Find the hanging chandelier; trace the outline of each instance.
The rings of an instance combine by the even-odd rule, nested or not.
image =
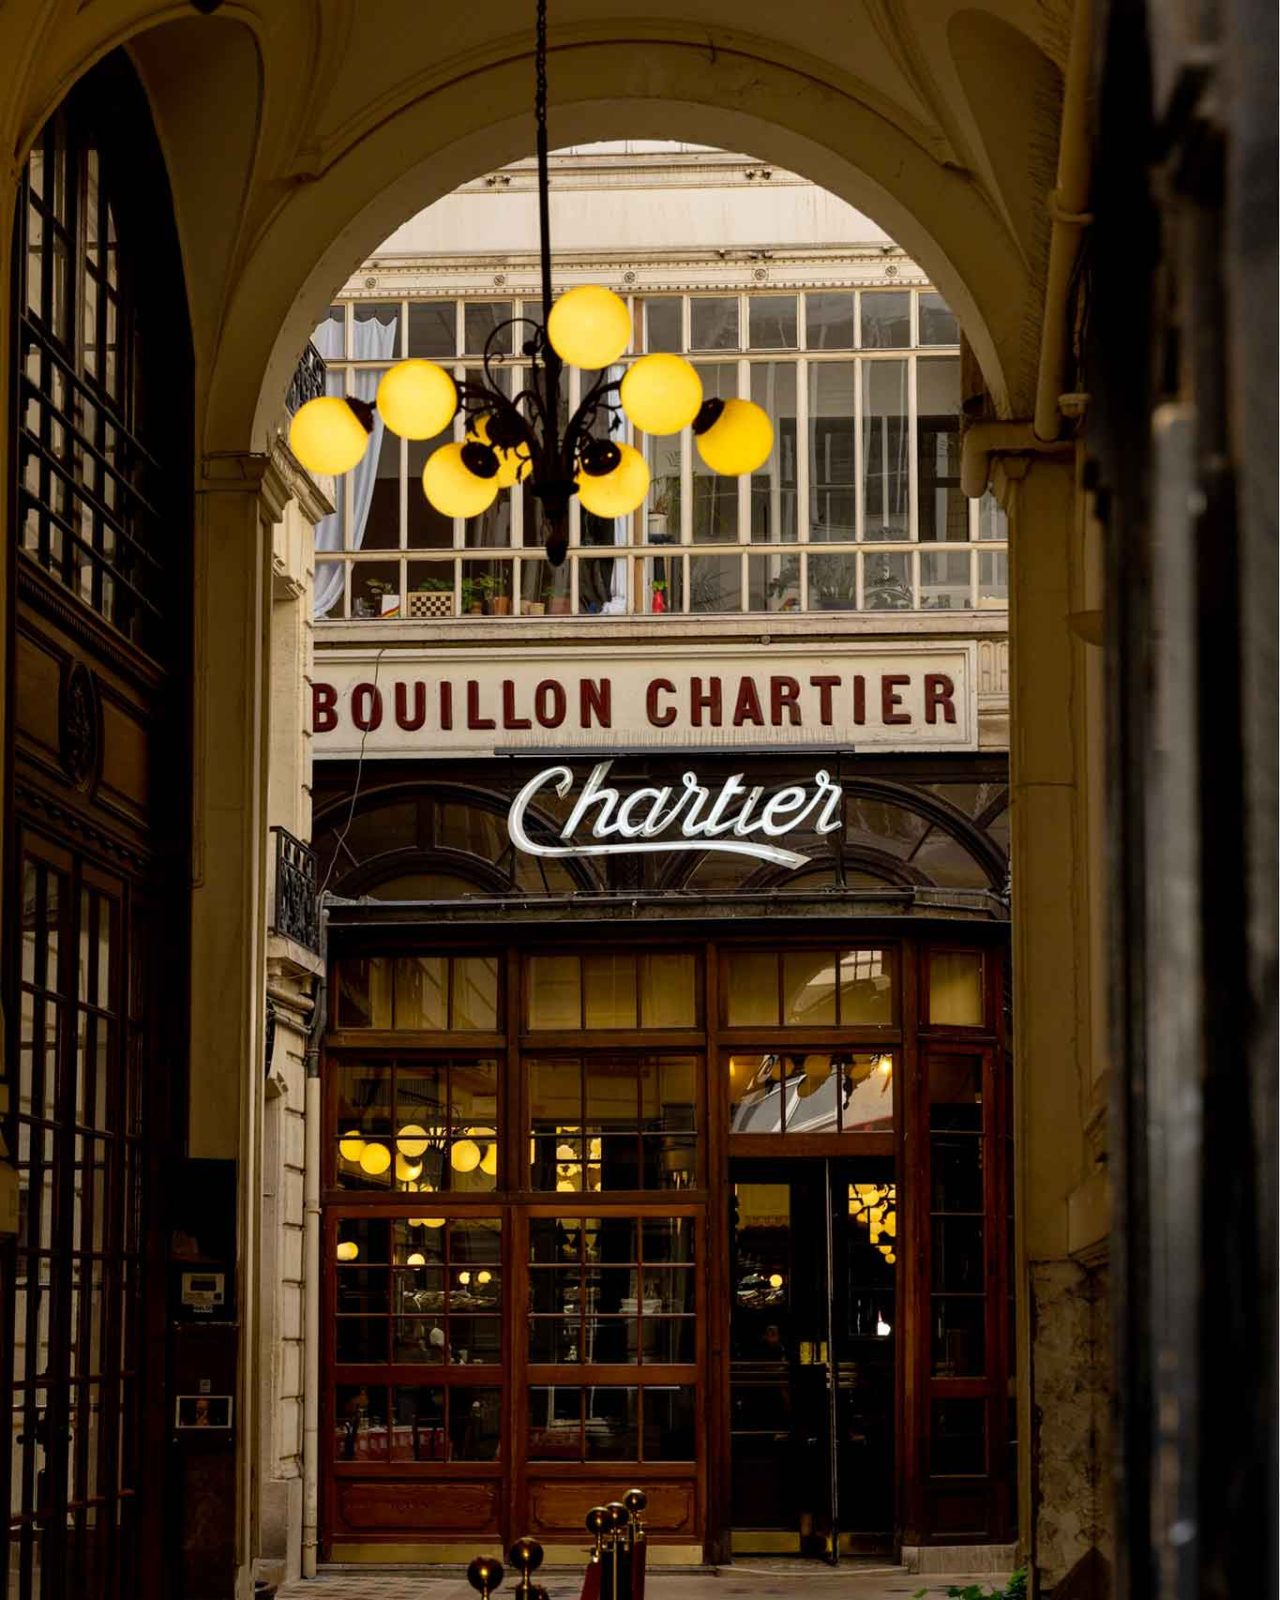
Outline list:
[[[552,287],[547,129],[546,0],[536,0],[535,109],[539,215],[542,321],[514,317],[494,328],[486,341],[480,375],[458,382],[445,367],[420,357],[402,360],[383,374],[373,405],[351,397],[323,396],[299,408],[290,426],[289,445],[300,463],[312,473],[339,476],[357,466],[368,447],[376,412],[392,433],[418,442],[437,438],[463,414],[464,438],[435,448],[421,475],[426,500],[445,517],[472,518],[488,511],[501,491],[525,482],[542,507],[546,553],[551,566],[561,565],[567,552],[569,507],[575,493],[586,510],[607,520],[627,516],[642,506],[650,485],[650,469],[641,451],[615,437],[625,417],[639,434],[673,435],[691,426],[700,458],[715,474],[734,477],[757,470],[772,453],[773,427],[763,408],[743,398],[705,398],[697,368],[679,355],[655,352],[637,357],[617,382],[608,373],[632,346],[632,319],[624,299],[601,285],[580,285],[555,298]],[[524,331],[522,350],[530,368],[530,383],[512,398],[503,393],[492,366],[510,328]],[[561,381],[566,364],[596,376],[562,430],[560,417]]]

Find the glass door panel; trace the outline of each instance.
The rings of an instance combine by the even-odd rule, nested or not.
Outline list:
[[[800,1554],[832,1560],[844,1550],[876,1551],[893,1547],[895,1500],[896,1190],[892,1158],[864,1157],[841,1160],[736,1161],[731,1168],[732,1205],[730,1422],[732,1548],[736,1554]]]

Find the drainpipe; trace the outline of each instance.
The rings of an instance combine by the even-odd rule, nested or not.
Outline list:
[[[1064,90],[1056,184],[1048,203],[1051,227],[1034,412],[1031,422],[981,422],[965,432],[962,447],[961,484],[964,495],[980,499],[990,479],[991,457],[997,454],[1041,454],[1065,448],[1061,439],[1063,416],[1080,417],[1087,403],[1087,396],[1063,393],[1068,350],[1067,329],[1070,295],[1083,233],[1093,220],[1088,210],[1090,170],[1089,93],[1092,0],[1075,0]]]
[[[327,1023],[327,906],[322,902],[319,912],[319,950],[321,965],[306,1052],[304,1189],[304,1326],[303,1349],[303,1506],[301,1568],[303,1579],[313,1579],[317,1576],[319,1451],[321,1214],[320,1209],[321,1118],[320,1046]]]

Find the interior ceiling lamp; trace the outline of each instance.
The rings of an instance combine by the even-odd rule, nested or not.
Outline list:
[[[581,285],[553,297],[549,219],[546,44],[546,0],[537,0],[535,109],[543,321],[514,318],[495,327],[486,341],[481,377],[457,382],[442,365],[414,357],[389,368],[377,387],[376,409],[387,429],[410,440],[434,440],[462,413],[465,438],[438,446],[428,458],[422,477],[425,498],[444,516],[470,518],[487,511],[501,490],[526,481],[542,506],[547,556],[553,567],[562,564],[567,550],[569,504],[576,493],[587,510],[605,519],[624,517],[642,506],[649,487],[650,470],[640,451],[615,437],[625,416],[639,433],[670,436],[691,425],[701,459],[717,475],[739,476],[762,467],[773,449],[773,427],[765,411],[749,400],[704,398],[698,370],[677,354],[640,355],[617,382],[608,373],[633,344],[631,318],[624,300],[603,285]],[[357,399],[325,395],[301,406],[290,427],[290,446],[302,465],[314,473],[340,475],[358,464],[368,446],[375,408]],[[518,325],[526,334],[521,349],[530,369],[530,384],[513,398],[503,394],[495,364],[507,329]],[[561,379],[566,363],[595,375],[575,413],[560,429]]]

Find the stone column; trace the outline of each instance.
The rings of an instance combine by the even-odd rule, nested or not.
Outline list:
[[[234,1516],[234,1527],[224,1530],[233,1546],[237,1600],[253,1594],[253,1447],[257,1425],[257,1395],[253,1375],[258,1311],[254,1264],[258,1258],[262,1086],[265,1074],[264,948],[267,876],[268,664],[270,635],[271,529],[283,509],[283,487],[267,456],[236,453],[204,457],[196,493],[194,609],[192,975],[188,1146],[190,1156],[237,1162],[236,1357],[234,1507],[212,1504],[186,1509],[186,1518]]]
[[[259,1339],[256,1366],[259,1402],[256,1565],[260,1576],[290,1581],[300,1576],[303,1517],[304,1312],[307,1287],[304,1262],[304,1199],[307,1050],[322,962],[319,951],[300,941],[269,893],[265,978],[273,1044],[267,1072],[263,1135]],[[313,628],[314,524],[333,509],[279,441],[273,452],[273,471],[288,502],[272,530],[272,568],[270,676],[271,716],[269,771],[267,777],[268,823],[306,842],[311,830],[310,688]]]
[[[1105,1177],[1106,1083],[1101,1005],[1100,861],[1103,842],[1101,810],[1102,714],[1098,662],[1089,615],[1099,603],[1086,548],[1086,524],[1073,456],[1008,460],[997,470],[997,484],[1010,514],[1010,592],[1015,1178],[1019,1283],[1018,1371],[1020,1540],[1036,1592],[1094,1593],[1104,1579],[1109,1520],[1105,1440],[1109,1382],[1106,1289],[1108,1208]]]

